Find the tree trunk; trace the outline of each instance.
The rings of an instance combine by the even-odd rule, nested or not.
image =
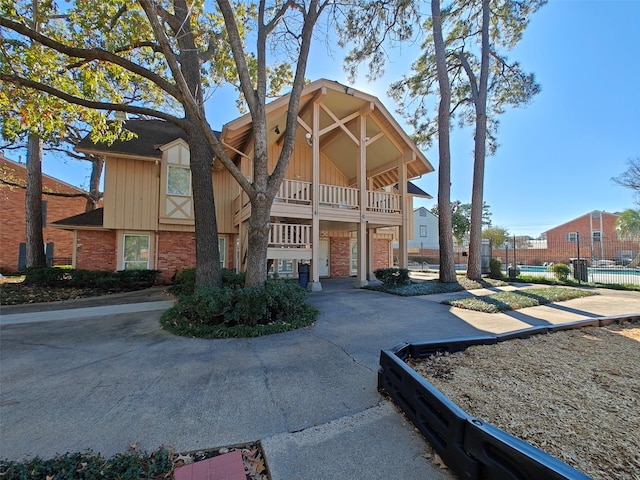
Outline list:
[[[221,287],[221,278],[220,257],[218,243],[218,232],[213,187],[212,172],[213,152],[207,140],[196,127],[192,127],[187,133],[190,151],[190,161],[195,228],[196,258],[196,278],[195,282],[197,286],[208,286],[216,288]]]
[[[270,213],[272,202],[267,196],[259,194],[251,204],[251,214],[248,225],[248,237],[247,266],[245,280],[245,287],[259,286],[263,285],[267,279],[268,269],[267,264],[269,232],[271,227],[270,218]]]
[[[474,166],[472,192],[470,241],[467,274],[468,279],[477,280],[481,279],[481,246],[484,178],[486,151],[486,140],[487,118],[486,109],[488,90],[489,54],[489,0],[482,0],[482,32],[481,67],[478,90],[475,101],[476,119],[474,154]]]
[[[89,212],[98,208],[98,205],[102,195],[100,191],[100,182],[104,166],[104,158],[99,156],[91,155],[92,168],[89,189],[89,196],[86,203],[85,211]]]
[[[26,178],[25,210],[26,230],[26,268],[47,266],[44,249],[43,228],[42,189],[42,141],[40,137],[34,134],[29,134],[28,143]]]
[[[433,23],[434,44],[436,56],[436,63],[440,95],[440,100],[438,114],[438,135],[439,157],[438,182],[439,238],[439,255],[440,259],[439,278],[441,282],[451,283],[456,281],[453,246],[452,215],[450,201],[450,142],[449,138],[450,128],[450,108],[451,94],[445,54],[445,47],[442,30],[442,19],[440,9],[440,0],[431,0]]]

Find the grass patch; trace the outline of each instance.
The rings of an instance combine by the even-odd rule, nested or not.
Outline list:
[[[538,288],[533,287],[511,292],[502,292],[494,294],[446,301],[442,303],[457,307],[487,313],[495,313],[525,308],[594,295],[598,293],[581,289],[571,288],[552,287]]]

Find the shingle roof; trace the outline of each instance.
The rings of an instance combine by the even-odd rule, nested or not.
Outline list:
[[[99,208],[88,212],[84,212],[80,214],[62,219],[51,223],[52,225],[63,226],[92,227],[103,227],[103,208]]]
[[[104,143],[93,143],[88,136],[81,140],[75,149],[80,151],[103,152],[113,154],[119,153],[145,157],[162,158],[162,153],[159,149],[160,146],[165,145],[179,138],[187,140],[186,133],[178,127],[168,122],[161,120],[131,119],[126,121],[124,125],[126,129],[136,134],[137,138],[127,141],[116,140],[111,146]],[[214,132],[219,137],[220,133]]]
[[[432,196],[410,181],[408,181],[407,184],[407,193],[413,195],[424,197],[431,199],[433,198]],[[395,184],[394,188],[397,190],[398,188],[398,184]]]

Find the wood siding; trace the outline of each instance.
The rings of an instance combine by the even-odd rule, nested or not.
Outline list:
[[[157,225],[160,165],[153,161],[134,160],[115,157],[108,157],[106,162],[105,175],[104,216],[104,228],[116,229],[155,230]]]

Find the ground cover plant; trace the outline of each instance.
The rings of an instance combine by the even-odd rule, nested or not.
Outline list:
[[[640,324],[634,321],[605,327],[590,327],[535,336],[524,340],[511,340],[492,345],[468,347],[464,352],[436,355],[419,360],[409,359],[410,366],[470,415],[481,419],[543,450],[595,479],[640,479],[640,401]]]
[[[164,448],[148,453],[134,450],[107,458],[90,450],[77,453],[68,453],[47,459],[36,457],[20,461],[0,460],[0,477],[4,480],[120,480],[169,480],[174,478],[174,470],[184,465],[203,460],[235,450],[241,450],[247,480],[267,480],[269,475],[261,445],[257,442],[196,452],[176,453]]]
[[[542,305],[550,303],[569,300],[588,296],[597,295],[597,292],[575,288],[561,287],[544,287],[540,288],[530,287],[512,291],[505,291],[493,294],[457,299],[447,300],[442,303],[457,307],[487,313],[495,313]]]
[[[400,296],[408,296],[427,295],[443,293],[447,293],[484,288],[489,288],[499,286],[505,286],[509,284],[503,280],[487,278],[480,281],[469,280],[465,275],[457,275],[457,281],[453,283],[444,283],[437,280],[426,280],[412,281],[408,284],[392,284],[372,285],[363,288],[365,288]]]

